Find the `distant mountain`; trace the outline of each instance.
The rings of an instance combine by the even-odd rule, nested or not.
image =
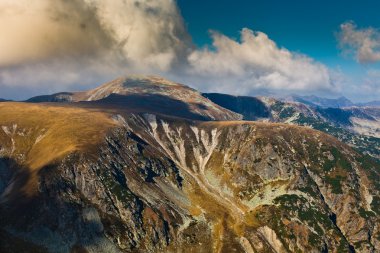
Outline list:
[[[96,105],[105,104],[127,108],[131,110],[162,114],[199,120],[237,120],[242,119],[241,115],[233,112],[214,103],[204,97],[197,91],[187,86],[169,81],[160,77],[148,76],[131,76],[129,77],[119,78],[104,84],[95,89],[82,92],[66,92],[49,95],[39,96],[28,99],[27,102],[78,102]]]
[[[360,103],[356,104],[357,106],[368,107],[380,107],[380,101],[370,101],[372,102]]]
[[[358,149],[367,154],[380,159],[380,108],[356,107],[347,107],[343,108],[331,107],[321,107],[309,102],[302,103],[301,100],[291,102],[287,102],[272,98],[264,97],[248,98],[244,98],[245,101],[250,101],[254,106],[246,104],[243,108],[237,106],[237,101],[239,101],[237,97],[221,94],[211,94],[213,95],[203,94],[215,103],[224,106],[233,111],[242,114],[244,118],[249,120],[253,119],[257,120],[275,122],[281,122],[289,124],[295,124],[310,127],[325,132],[334,136],[340,140]],[[344,105],[343,102],[338,105]]]
[[[306,96],[290,95],[292,96],[285,97],[282,101],[289,102],[299,102],[307,105],[319,107],[330,108],[334,108],[349,107],[354,105],[354,103],[345,97],[340,97],[336,99],[334,99],[324,98],[312,95],[310,96]]]
[[[62,92],[58,93],[50,95],[43,95],[30,98],[31,99],[26,100],[26,102],[38,103],[43,102],[73,102],[73,99],[74,93],[66,92]]]
[[[254,97],[244,96],[234,96],[225,94],[213,93],[203,93],[203,97],[204,96],[212,101],[217,104],[234,112],[238,113],[242,115],[244,120],[256,120],[262,118],[268,118],[271,114],[263,102],[259,99]]]
[[[282,101],[287,102],[297,102],[305,104],[310,106],[328,108],[334,108],[357,107],[380,107],[380,101],[374,101],[363,103],[355,103],[343,96],[335,99],[324,98],[312,95],[308,96],[291,95],[279,99]]]
[[[6,102],[11,100],[8,100],[0,98],[0,102]]]

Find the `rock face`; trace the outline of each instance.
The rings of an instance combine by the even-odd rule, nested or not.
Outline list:
[[[359,153],[329,135],[307,128],[282,124],[233,121],[196,121],[149,113],[138,113],[119,110],[79,108],[72,106],[16,104],[0,105],[0,252],[277,252],[378,252],[380,248],[380,206],[379,163]],[[41,118],[49,119],[47,123],[41,122]]]

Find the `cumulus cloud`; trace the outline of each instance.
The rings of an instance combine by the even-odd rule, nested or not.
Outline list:
[[[0,97],[9,96],[15,98],[24,98],[31,95],[71,89],[84,89],[123,74],[134,73],[149,73],[164,74],[179,66],[181,62],[185,62],[187,51],[192,49],[191,39],[186,30],[182,17],[174,0],[112,0],[108,1],[98,0],[36,0],[32,1],[24,0],[1,0],[0,5]],[[25,92],[15,92],[21,89]]]
[[[361,63],[369,63],[376,62],[380,61],[380,30],[371,27],[359,29],[354,22],[346,22],[340,25],[340,30],[338,36],[339,44],[345,54],[353,54],[356,60]]]
[[[33,1],[23,0],[1,0],[0,5],[0,67],[5,68],[49,60],[66,59],[76,60],[91,59],[108,59],[121,62],[127,67],[139,69],[152,69],[168,70],[188,48],[190,41],[175,2],[171,0],[147,0],[143,1],[133,0],[113,0],[109,1],[95,0],[37,0]]]
[[[267,35],[261,32],[254,32],[248,29],[241,30],[241,40],[237,41],[216,32],[212,32],[213,45],[213,49],[206,48],[202,50],[193,51],[188,58],[190,66],[190,73],[196,76],[200,76],[213,82],[218,83],[218,90],[242,94],[248,94],[257,89],[300,91],[326,90],[337,89],[337,87],[332,80],[330,72],[325,66],[304,55],[291,52],[286,49],[278,47],[275,42],[269,39]]]
[[[92,10],[82,2],[76,1],[49,1],[39,0],[31,2],[26,0],[13,1],[11,0],[4,0],[0,2],[0,67],[5,67],[37,61],[46,59],[52,56],[58,57],[77,56],[81,56],[101,51],[106,48],[109,41],[107,36],[100,27],[100,25],[92,15]]]
[[[239,42],[216,32],[212,32],[213,47],[200,49],[194,48],[175,0],[33,0],[1,0],[0,5],[0,97],[4,96],[4,90],[15,91],[19,87],[28,87],[27,93],[48,93],[57,91],[89,88],[120,75],[131,73],[160,74],[194,86],[203,91],[215,91],[244,94],[253,93],[254,90],[282,90],[293,91],[336,90],[337,86],[334,82],[334,75],[323,65],[306,56],[280,48],[264,33],[243,29]]]

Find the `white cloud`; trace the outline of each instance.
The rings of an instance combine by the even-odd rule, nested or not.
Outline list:
[[[275,42],[269,39],[267,35],[261,32],[254,32],[248,29],[241,30],[241,37],[240,42],[215,32],[212,33],[213,43],[213,49],[196,50],[189,55],[189,63],[191,67],[189,71],[191,75],[200,76],[214,84],[209,90],[217,88],[218,91],[242,94],[248,94],[256,89],[269,90],[304,91],[329,90],[336,90],[337,88],[332,82],[330,72],[327,67],[304,55],[291,52],[286,49],[278,47]]]
[[[53,56],[56,57],[64,57],[75,56],[82,57],[88,54],[97,54],[107,47],[110,42],[107,37],[105,31],[101,29],[100,25],[92,15],[93,10],[80,1],[53,1],[39,0],[31,2],[26,0],[20,0],[16,1],[8,0],[4,0],[0,2],[0,67],[6,67],[48,59]]]
[[[26,88],[25,94],[20,93],[22,98],[31,95],[29,91],[38,90],[54,91],[65,90],[74,86],[78,89],[92,85],[96,85],[103,81],[126,73],[166,73],[182,62],[188,49],[191,48],[191,39],[187,32],[176,4],[174,0],[112,0],[108,1],[98,0],[33,0],[0,0],[0,98],[6,93],[6,89],[15,91],[15,87]]]
[[[376,62],[380,61],[380,30],[370,27],[361,29],[353,22],[345,22],[340,26],[341,30],[338,34],[339,43],[344,53],[349,54],[353,54],[358,62],[363,63],[367,63]]]
[[[176,4],[171,0],[147,0],[143,1],[131,0],[113,0],[109,1],[95,0],[73,0],[69,1],[61,0],[36,0],[32,2],[28,0],[1,0],[0,5],[0,66],[4,67],[21,63],[38,61],[46,59],[64,57],[81,57],[96,56],[107,53],[118,57],[127,63],[139,67],[152,67],[167,70],[180,54],[188,46],[189,40]]]
[[[26,88],[25,94],[19,93],[24,97],[41,93],[48,93],[57,91],[88,88],[120,75],[131,73],[160,74],[197,87],[203,91],[215,91],[244,94],[250,94],[256,89],[282,91],[312,91],[337,90],[332,73],[322,64],[315,61],[309,57],[280,48],[263,33],[242,29],[240,41],[236,41],[221,34],[213,33],[212,37],[214,42],[213,49],[197,49],[193,46],[182,17],[174,0],[44,0],[0,0],[0,97],[8,90],[14,91],[15,87]]]

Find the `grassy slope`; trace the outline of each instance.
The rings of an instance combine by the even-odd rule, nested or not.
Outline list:
[[[20,165],[28,170],[34,179],[40,169],[52,163],[58,159],[72,152],[95,146],[97,142],[101,141],[107,130],[115,124],[109,116],[105,113],[90,109],[67,107],[48,105],[39,105],[20,103],[2,103],[0,106],[0,144],[6,150],[0,155],[14,160]],[[34,185],[36,182],[29,182],[28,186]]]

